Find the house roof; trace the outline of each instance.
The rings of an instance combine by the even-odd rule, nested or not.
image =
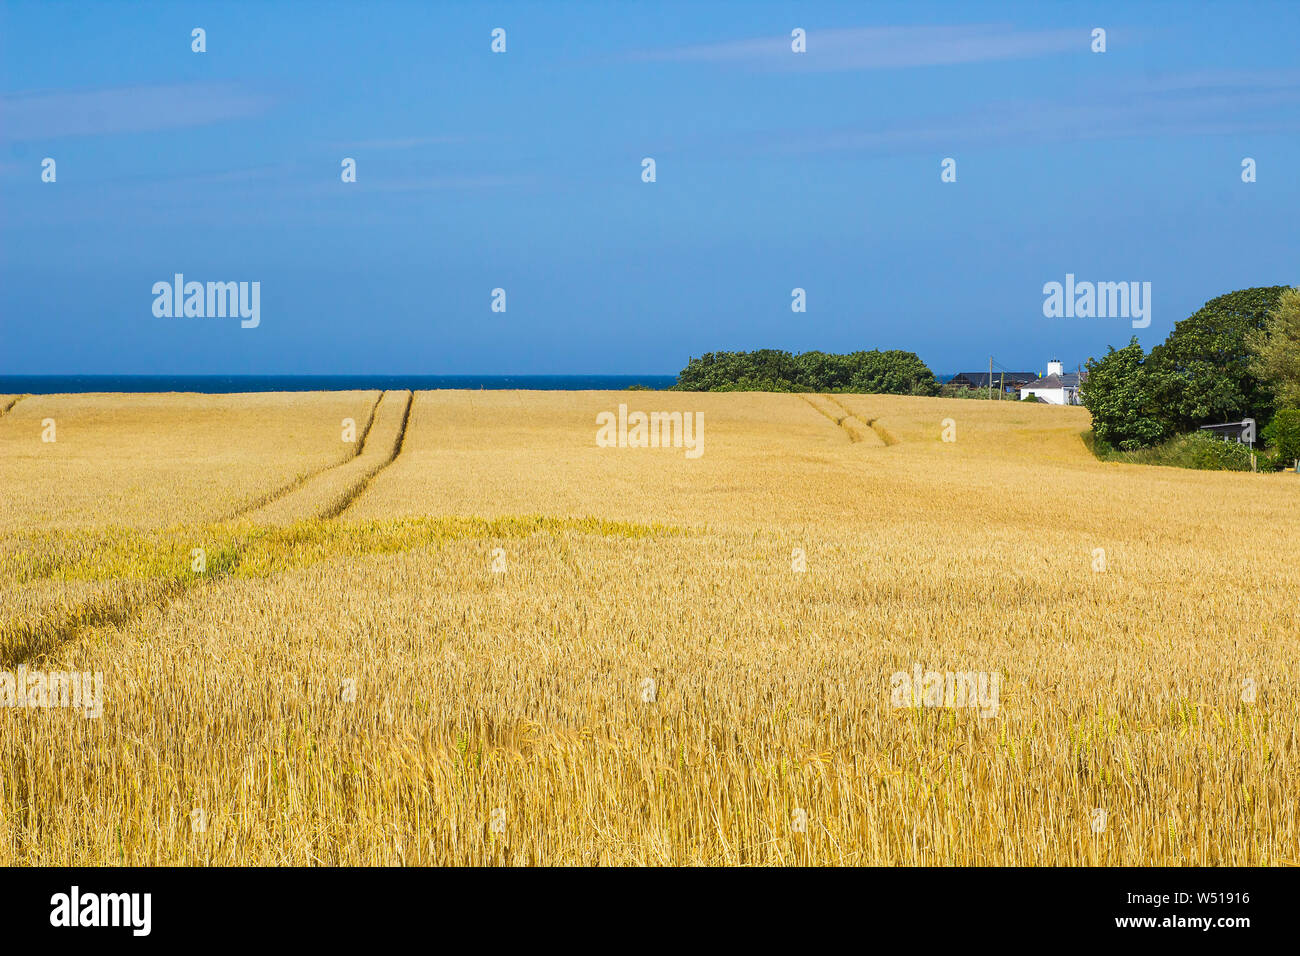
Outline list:
[[[1022,387],[1026,389],[1044,389],[1077,388],[1087,377],[1087,372],[1082,373],[1065,373],[1061,375],[1053,374],[1033,380]]]
[[[990,377],[987,371],[981,372],[961,372],[953,377],[947,384],[968,385],[978,387],[987,387],[990,383]],[[999,371],[992,374],[992,384],[997,385],[1004,381],[1008,384],[1021,384],[1035,379],[1037,374],[1033,372],[1003,372]]]

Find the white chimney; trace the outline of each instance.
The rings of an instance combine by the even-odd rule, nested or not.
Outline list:
[[[1055,375],[1059,376],[1063,374],[1063,365],[1059,360],[1055,359],[1049,361],[1047,368],[1047,376]]]

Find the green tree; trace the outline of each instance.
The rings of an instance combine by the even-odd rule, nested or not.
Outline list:
[[[1119,350],[1110,347],[1106,356],[1100,360],[1090,359],[1087,365],[1088,376],[1080,387],[1081,401],[1091,412],[1094,436],[1115,448],[1131,450],[1162,441],[1171,434],[1170,424],[1160,413],[1157,395],[1158,390],[1156,374],[1137,339],[1133,337],[1129,345]]]
[[[940,387],[932,372],[915,353],[897,350],[883,351],[874,350],[840,354],[811,351],[796,355],[780,350],[760,350],[752,352],[717,352],[691,359],[679,375],[675,388],[684,391],[725,391],[742,390],[823,392],[846,391],[919,395],[937,395]]]
[[[847,390],[865,393],[917,395],[932,396],[939,393],[939,384],[932,372],[915,353],[898,350],[857,352],[848,357],[854,360],[854,366]]]
[[[1262,421],[1271,418],[1274,401],[1272,389],[1252,372],[1248,336],[1263,329],[1285,286],[1244,289],[1209,300],[1193,315],[1177,323],[1166,342],[1153,349],[1146,363],[1155,376],[1150,381],[1162,417],[1178,431],[1188,431],[1202,424],[1253,417]]]
[[[795,355],[795,362],[798,369],[798,381],[812,390],[829,391],[844,389],[848,387],[852,374],[852,356],[811,351]]]
[[[1276,414],[1273,420],[1261,433],[1262,438],[1274,445],[1280,463],[1285,467],[1300,459],[1300,409],[1284,409]]]
[[[790,353],[777,350],[760,350],[755,352],[720,352],[708,353],[698,358],[693,357],[679,375],[675,386],[678,390],[695,391],[734,390],[744,384],[756,390],[788,390],[798,377],[796,363]]]
[[[1267,315],[1263,329],[1249,331],[1246,337],[1246,344],[1251,356],[1248,366],[1251,373],[1272,388],[1278,405],[1287,408],[1300,408],[1300,288],[1286,288],[1281,292],[1275,308]]]

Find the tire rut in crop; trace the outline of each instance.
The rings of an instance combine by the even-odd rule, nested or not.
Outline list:
[[[200,579],[159,581],[134,592],[128,589],[99,597],[59,615],[0,631],[0,663],[9,668],[20,666],[36,659],[56,654],[60,649],[76,640],[83,631],[98,627],[123,628],[151,609],[163,611],[177,599],[201,583],[220,579],[234,571],[246,543],[238,542],[229,560]],[[372,407],[370,416],[359,437],[357,451],[345,461],[316,470],[256,506],[242,510],[219,524],[232,524],[297,492],[311,481],[335,469],[347,466],[363,455],[385,392],[381,392]],[[395,460],[403,445],[414,393],[408,393],[400,425],[390,454],[349,491],[343,504],[316,517],[332,518],[346,508],[363,490],[373,476]]]
[[[330,513],[322,515],[323,518],[334,518],[339,516],[353,504],[369,486],[377,475],[395,462],[400,454],[403,447],[415,396],[415,392],[411,391],[408,395],[407,401],[392,452],[388,459],[366,475],[336,509],[332,509]]]
[[[326,472],[343,466],[357,458],[363,453],[367,439],[374,422],[377,410],[387,391],[381,390],[371,406],[368,418],[360,434],[352,455],[341,462],[329,463],[306,473],[279,489],[257,499],[222,519],[221,522],[232,521],[252,514],[295,492],[309,482]]]
[[[877,417],[865,418],[851,410],[839,400],[830,395],[822,396],[846,413],[847,418],[871,429],[880,440],[883,445],[888,446],[899,444],[899,440],[884,428]]]

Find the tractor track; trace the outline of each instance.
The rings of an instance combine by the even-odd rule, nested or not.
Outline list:
[[[2,417],[6,414],[19,402],[29,396],[23,395],[18,395],[11,400],[0,409],[0,417]]]
[[[863,424],[871,429],[880,439],[885,446],[892,446],[899,443],[898,439],[886,430],[879,422],[879,418],[864,419],[852,411],[840,401],[830,394],[823,397],[845,412],[847,417]]]
[[[237,569],[247,542],[238,542],[226,561],[200,578],[151,582],[139,591],[101,595],[56,617],[10,626],[0,631],[0,664],[12,668],[52,655],[73,642],[85,631],[101,627],[123,628],[152,610],[163,612],[176,600],[201,584],[226,577]],[[331,520],[345,512],[366,489],[375,476],[396,461],[402,450],[415,394],[408,392],[391,452],[377,465],[364,472],[360,480],[350,485],[341,500],[313,516],[320,520]],[[352,465],[363,455],[382,401],[387,392],[381,392],[372,407],[370,417],[359,438],[357,452],[344,461],[314,471],[261,503],[244,509],[218,524],[247,523],[250,516],[304,488],[309,482],[334,470]]]
[[[281,488],[255,500],[217,522],[222,523],[245,517],[291,494],[318,476],[335,468],[340,467],[361,456],[374,421],[376,412],[386,392],[382,389],[371,406],[368,417],[359,437],[352,455],[343,461],[325,464],[300,476]]]
[[[863,420],[841,403],[827,395],[816,394],[816,398],[829,403],[832,407],[828,408],[821,405],[806,394],[798,393],[808,404],[843,430],[851,443],[866,443],[873,446],[888,444],[872,422]]]
[[[401,453],[416,393],[412,390],[408,396],[403,415],[392,451],[387,459],[367,474],[362,479],[345,497],[342,502],[321,516],[328,520],[337,517],[349,508],[363,494],[375,477],[395,462]]]

